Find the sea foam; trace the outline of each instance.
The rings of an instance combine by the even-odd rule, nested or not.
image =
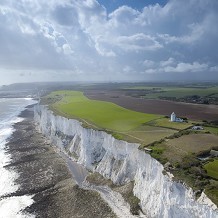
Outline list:
[[[35,101],[28,99],[0,99],[0,200],[0,218],[18,218],[35,217],[32,215],[23,213],[22,210],[31,205],[33,202],[32,196],[24,195],[26,196],[21,196],[5,197],[6,195],[11,194],[15,192],[19,189],[19,185],[15,183],[15,182],[19,175],[14,170],[8,170],[5,166],[11,162],[11,155],[5,151],[5,146],[14,130],[13,124],[20,122],[24,119],[19,117],[18,118],[19,113],[28,105],[35,103]]]

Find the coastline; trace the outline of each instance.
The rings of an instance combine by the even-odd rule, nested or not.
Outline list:
[[[33,215],[36,217],[61,217],[65,218],[76,217],[115,217],[115,216],[108,204],[101,198],[99,194],[93,191],[81,189],[72,178],[72,175],[64,159],[60,156],[37,130],[33,120],[33,109],[29,107],[21,113],[20,117],[25,119],[21,122],[14,124],[14,128],[15,130],[6,145],[6,152],[11,153],[11,162],[4,168],[12,169],[18,173],[19,175],[15,182],[20,186],[16,192],[7,196],[12,196],[33,195],[34,203],[25,209],[22,213],[29,215]]]

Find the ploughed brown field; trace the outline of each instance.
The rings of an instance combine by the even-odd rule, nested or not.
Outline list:
[[[218,105],[209,105],[195,104],[176,102],[161,100],[153,100],[149,99],[137,98],[129,96],[126,96],[124,92],[120,91],[108,91],[94,90],[90,90],[83,93],[90,99],[96,100],[107,101],[112,102],[125,108],[140,112],[147,113],[165,115],[170,115],[174,111],[178,117],[185,117],[189,119],[196,120],[206,120],[210,121],[214,120],[218,120]]]

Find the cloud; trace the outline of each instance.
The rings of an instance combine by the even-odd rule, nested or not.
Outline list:
[[[151,67],[153,67],[155,64],[155,62],[150,60],[144,60],[143,65],[148,68]]]
[[[218,79],[217,68],[217,57],[218,44],[216,43],[218,35],[217,21],[218,2],[209,0],[191,0],[187,1],[171,0],[163,7],[158,4],[145,7],[139,11],[127,6],[122,6],[108,14],[107,9],[96,0],[66,0],[58,1],[22,0],[18,1],[8,0],[1,0],[0,5],[0,45],[1,49],[0,56],[1,75],[8,70],[17,70],[19,79],[20,70],[34,72],[32,76],[28,76],[27,80],[41,79],[49,79],[60,80],[64,77],[69,79],[94,80],[159,80],[169,78],[178,74],[182,75],[181,79],[189,77],[189,73],[198,74],[200,78]],[[8,81],[17,77],[4,74]],[[41,72],[46,72],[47,77],[43,77]]]
[[[165,61],[161,61],[160,64],[160,66],[165,67],[166,66],[170,66],[174,64],[175,62],[174,58],[170,57],[169,59]]]
[[[164,70],[166,72],[173,72],[177,73],[176,72],[180,73],[189,72],[200,72],[208,70],[208,65],[204,63],[202,64],[201,64],[197,62],[190,63],[186,63],[180,62],[182,63],[178,63],[175,67],[169,66],[165,67]]]
[[[129,51],[133,51],[137,52],[141,50],[149,50],[154,51],[158,49],[162,48],[162,46],[159,42],[154,39],[156,38],[140,33],[138,34],[137,34],[129,36],[120,36],[116,41],[116,45],[123,49],[124,50]]]
[[[202,73],[209,72],[218,72],[218,67],[216,66],[210,66],[206,63],[202,63],[196,62],[190,63],[180,62],[171,57],[167,60],[160,61],[159,63],[156,63],[152,61],[146,60],[145,59],[144,64],[146,68],[145,73],[150,74],[154,74],[173,73],[177,75],[179,75],[176,73],[199,73],[204,72]]]

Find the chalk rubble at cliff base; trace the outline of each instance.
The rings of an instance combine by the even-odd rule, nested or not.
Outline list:
[[[130,181],[134,181],[134,195],[140,199],[140,205],[144,213],[149,217],[180,217],[184,218],[197,217],[214,218],[218,216],[217,208],[204,193],[197,201],[192,190],[181,183],[173,181],[171,177],[163,174],[163,167],[158,161],[154,159],[148,154],[138,149],[140,145],[117,140],[105,132],[96,130],[83,128],[77,120],[68,119],[63,117],[54,115],[52,111],[48,110],[46,106],[38,105],[35,108],[35,120],[39,125],[41,131],[50,141],[61,149],[64,149],[72,155],[77,158],[77,161],[93,172],[98,172],[106,178],[110,179],[116,184],[124,184]]]

